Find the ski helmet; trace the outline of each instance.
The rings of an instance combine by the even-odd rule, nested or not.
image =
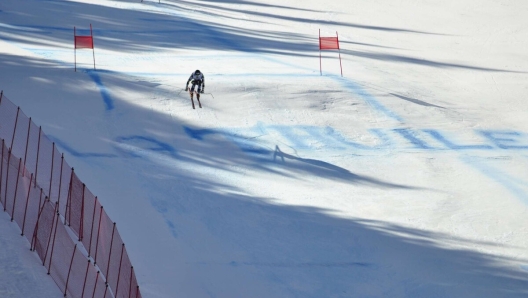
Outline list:
[[[201,73],[200,70],[196,70],[195,73],[197,75]]]

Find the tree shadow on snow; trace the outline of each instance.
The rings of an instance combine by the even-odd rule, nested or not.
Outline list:
[[[340,179],[356,187],[378,188],[382,190],[398,189],[399,202],[406,202],[406,194],[421,191],[425,198],[431,190],[384,181],[375,177],[360,176],[345,168],[317,159],[303,158],[282,152],[278,146],[268,154],[269,163],[248,155],[225,140],[214,138],[202,141],[189,138],[184,129],[185,121],[134,103],[133,99],[113,94],[114,110],[105,110],[98,90],[83,87],[83,81],[91,81],[85,72],[64,79],[64,69],[50,69],[28,59],[2,59],[3,69],[15,72],[18,67],[33,68],[20,72],[30,77],[16,77],[20,86],[36,77],[46,78],[50,81],[36,80],[41,85],[38,99],[6,94],[39,124],[46,122],[45,132],[63,143],[66,159],[89,189],[98,196],[111,218],[121,226],[120,234],[126,243],[143,291],[162,294],[179,293],[186,298],[216,294],[267,297],[289,296],[294,297],[522,297],[528,295],[528,275],[519,265],[527,260],[513,259],[485,252],[500,249],[501,243],[458,238],[453,235],[412,228],[380,219],[363,219],[342,215],[340,207],[316,207],[305,204],[289,205],[280,201],[282,197],[249,195],[247,187],[234,178],[238,175],[259,177],[263,175],[292,178],[292,188],[297,188],[295,180],[310,176],[330,182]],[[376,207],[382,214],[409,212],[405,204],[385,206],[387,199],[351,194],[349,198],[327,196],[322,193],[300,193],[313,201],[326,202],[330,206],[342,199],[359,210]],[[144,100],[159,86],[137,84],[116,73],[99,73],[109,90],[122,88]],[[173,108],[190,108],[186,98],[184,103],[174,99]],[[141,273],[141,269],[148,273],[158,272],[161,263],[164,275],[151,276]],[[182,272],[192,272],[193,283],[182,277]],[[155,232],[143,226],[156,222]],[[109,181],[127,181],[126,185],[117,186]],[[38,108],[46,105],[58,108],[50,114],[50,109]],[[255,187],[271,187],[263,183],[257,183]],[[67,150],[75,150],[86,154],[73,154]]]
[[[346,27],[400,33],[434,34],[430,33],[395,28],[371,26],[351,23],[344,23],[289,16],[282,14],[267,13],[226,7],[221,4],[234,4],[262,9],[279,9],[291,12],[300,8],[263,4],[253,1],[202,1],[199,6],[195,2],[181,1],[170,1],[159,4],[155,1],[146,2],[112,1],[118,3],[135,4],[134,8],[124,9],[115,7],[84,3],[59,1],[47,1],[36,10],[29,1],[25,7],[24,13],[26,22],[20,24],[19,11],[3,10],[4,22],[9,25],[3,27],[0,36],[4,40],[36,46],[52,47],[58,50],[72,49],[73,27],[76,26],[79,35],[88,35],[90,23],[94,29],[94,42],[96,48],[132,53],[142,51],[152,53],[164,49],[192,49],[198,51],[202,49],[232,52],[271,54],[305,57],[315,57],[319,55],[317,35],[309,36],[292,32],[279,32],[247,29],[243,22],[265,22],[271,24],[284,21],[307,24],[318,24],[322,26]],[[342,55],[349,56],[442,68],[455,68],[485,71],[510,72],[506,70],[421,59],[399,55],[387,54],[343,48]],[[222,22],[225,18],[238,25],[234,26]],[[314,14],[324,14],[326,11],[310,11]],[[376,45],[376,47],[391,48],[390,46]],[[202,20],[204,16],[210,17],[208,21]],[[342,39],[342,44],[346,45],[347,41]]]

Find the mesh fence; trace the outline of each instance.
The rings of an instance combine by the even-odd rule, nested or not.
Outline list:
[[[21,229],[21,234],[30,241],[32,250],[36,252],[49,274],[66,297],[140,298],[139,286],[129,257],[115,224],[106,213],[98,200],[78,177],[51,140],[44,133],[36,124],[0,92],[0,202],[4,210]]]

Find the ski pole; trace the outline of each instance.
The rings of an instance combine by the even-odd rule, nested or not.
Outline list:
[[[203,94],[208,94],[212,96],[214,100],[214,97],[212,93],[205,93]]]

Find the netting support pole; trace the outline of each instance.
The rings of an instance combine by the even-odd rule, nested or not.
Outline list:
[[[27,153],[28,151],[29,143],[29,139],[31,127],[31,117],[29,117],[29,121],[28,130],[26,141],[26,146],[24,158],[24,168],[26,168]]]
[[[23,224],[22,229],[21,236],[24,236],[24,232],[26,219],[28,205],[30,197],[31,187],[31,185],[33,177],[33,172],[30,177],[30,182],[28,188],[28,193],[26,201],[24,215],[23,220]]]
[[[39,161],[40,145],[42,129],[41,125],[39,128],[39,133],[37,149],[37,154],[35,168],[35,182],[34,187],[38,186],[37,185],[37,182],[38,166]]]
[[[68,226],[71,226],[71,207],[72,203],[71,202],[72,191],[73,177],[74,173],[74,169],[73,167],[71,172],[70,179],[66,205],[66,209],[65,211],[66,213],[64,217],[65,217],[65,225],[67,220],[68,223]]]
[[[63,170],[64,159],[64,155],[62,152],[61,157],[61,166],[60,173],[59,186],[58,193],[57,202],[59,205],[59,214],[60,212],[60,204],[61,190],[62,186]]]
[[[37,210],[41,210],[41,209],[43,205],[42,198],[43,194],[43,190],[44,189],[40,188],[39,204],[39,209]],[[45,199],[46,199],[44,196],[44,201],[45,203]]]
[[[14,218],[14,214],[16,206],[16,201],[17,197],[18,187],[20,175],[20,171],[22,163],[22,159],[20,157],[19,162],[17,174],[17,177],[15,186],[15,190],[13,199],[13,203],[11,215],[11,222],[13,222]]]
[[[74,258],[77,248],[77,244],[75,244],[71,259],[71,260],[67,277],[65,287],[64,297],[68,296],[67,295],[67,290],[70,276],[71,270],[73,264]]]
[[[98,232],[96,242],[96,249],[94,259],[94,265],[96,265],[97,258],[98,246],[100,235],[100,230],[102,215],[103,210],[103,206],[101,206],[100,209],[100,214],[98,226]]]
[[[5,141],[6,140],[2,139],[2,148],[0,162],[0,196],[2,192],[2,186],[3,182],[2,179],[3,173],[4,155],[4,151]],[[0,203],[2,203],[1,196],[0,197]],[[7,187],[7,179],[6,181],[6,189]]]
[[[7,204],[7,193],[9,178],[10,161],[11,157],[11,149],[9,149],[8,152],[7,166],[6,173],[6,183],[4,191],[4,212],[6,212]]]
[[[52,242],[53,241],[51,241],[54,229],[53,229],[55,221],[56,213],[54,213],[54,215],[52,219],[52,224],[51,226],[49,235],[46,250],[44,256],[43,265],[44,267],[45,263],[45,262],[47,258],[48,252],[49,247]],[[49,197],[46,197],[45,201],[46,199],[48,202],[52,202],[49,199]],[[43,208],[44,210],[44,205]],[[49,275],[49,270],[48,273]],[[50,262],[51,264],[51,261]]]
[[[14,131],[13,129],[12,141],[10,146],[10,150],[12,149],[13,145],[16,132],[17,125],[18,121],[19,111],[20,113],[20,107],[18,107],[17,110],[17,115],[15,120]]]
[[[55,226],[53,238],[52,247],[50,255],[50,259],[48,267],[48,276],[50,273],[52,260],[54,249],[56,237],[58,224],[59,220],[59,214],[57,209],[57,205],[56,203],[55,210],[54,219],[56,218],[55,222]],[[53,228],[53,225],[52,226]]]
[[[88,250],[88,257],[90,257],[91,253],[92,241],[94,232],[93,229],[95,218],[96,211],[96,207],[98,200],[96,196],[95,198],[93,212],[92,222],[91,225],[90,238]]]
[[[0,104],[1,106],[3,95],[3,91],[4,90],[0,91]]]
[[[125,244],[123,242],[122,246],[120,260],[118,274],[118,278],[115,291],[115,297],[119,297],[117,295],[119,287],[120,280],[121,274],[121,270],[122,262],[124,251]]]
[[[96,276],[94,284],[94,288],[92,296],[92,298],[96,297],[95,296],[96,291],[98,282],[97,282],[100,272],[98,269]],[[94,264],[95,266],[95,261]]]
[[[106,280],[105,284],[108,285],[109,274],[110,264],[111,259],[112,255],[113,242],[116,225],[116,224],[114,221],[113,226],[111,240],[109,251],[108,261],[106,275],[105,273]]]
[[[84,294],[86,286],[87,280],[89,269],[89,268],[91,261],[88,259],[87,265],[85,273],[84,283],[83,284],[83,288],[81,296],[81,298],[84,298]]]
[[[55,142],[53,142],[52,145],[52,158],[51,163],[50,178],[49,189],[48,196],[51,200],[51,193],[53,177],[54,161],[55,146]]]
[[[35,227],[34,229],[32,238],[30,246],[30,251],[34,251],[36,248],[36,242],[37,234],[39,226],[40,217],[42,213],[44,205],[41,206],[40,201],[42,199],[42,195],[43,193],[41,188],[41,191],[39,203],[39,210],[36,223],[35,222]],[[45,204],[45,201],[44,202]]]
[[[131,266],[130,278],[129,281],[130,279],[129,290],[129,298],[131,298],[132,290],[132,284],[133,270],[133,266]]]
[[[84,218],[84,214],[85,196],[85,191],[86,187],[84,183],[83,184],[83,191],[81,205],[81,211],[79,227],[79,237],[78,241],[82,241],[84,234],[83,236],[84,225],[83,227]]]

